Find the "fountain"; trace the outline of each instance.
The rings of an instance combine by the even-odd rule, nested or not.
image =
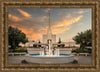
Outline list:
[[[44,48],[41,52],[40,50],[40,54],[26,54],[26,56],[25,60],[30,63],[34,63],[43,64],[58,64],[69,63],[74,61],[74,55],[64,54],[60,54],[59,48],[58,50],[57,48],[54,52],[54,53],[53,55],[52,51],[50,43],[51,45],[51,41],[49,40],[48,48],[49,46],[48,50],[49,48],[49,53],[47,54],[44,53]]]
[[[60,51],[58,47],[58,49],[54,49],[52,42],[52,35],[50,23],[50,18],[49,19],[49,24],[47,34],[47,44],[44,45],[46,45],[40,52],[40,54],[26,54],[25,57],[26,55],[25,59],[27,62],[32,63],[45,64],[58,64],[69,63],[74,61],[74,55],[68,54],[60,54]],[[45,47],[46,50],[44,50]],[[50,17],[50,13],[49,16]]]

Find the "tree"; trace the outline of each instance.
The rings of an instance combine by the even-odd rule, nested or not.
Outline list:
[[[40,39],[38,43],[40,44],[40,42],[41,44]]]
[[[62,47],[65,47],[65,44],[62,44]]]
[[[34,40],[31,42],[36,42]]]
[[[60,45],[61,41],[61,38],[59,36],[59,40],[58,42]]]
[[[25,40],[24,38],[22,42],[24,45],[25,48],[25,43],[29,41],[28,40],[27,37]]]
[[[16,28],[14,28],[10,26],[8,29],[8,33],[9,45],[11,45],[11,48],[14,49],[17,47],[18,47],[19,43],[21,42],[25,44],[27,41],[28,43],[28,39],[27,39],[25,34]]]
[[[38,47],[41,47],[40,43],[41,44],[40,40],[39,39],[39,43],[38,41],[39,44]]]
[[[85,48],[87,46],[92,46],[92,32],[89,28],[89,30],[87,30],[83,32],[78,33],[73,39],[76,43],[76,44],[80,44],[80,48]]]
[[[37,44],[33,44],[33,47],[37,47]]]
[[[59,36],[58,47],[59,47],[63,46],[61,44],[61,38]]]
[[[58,47],[62,46],[58,44]]]

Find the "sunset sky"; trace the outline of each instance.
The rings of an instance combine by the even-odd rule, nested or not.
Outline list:
[[[13,26],[11,27],[17,28],[23,32],[25,33],[29,40],[34,40],[36,41],[41,40],[42,42],[42,35],[47,33],[48,21],[48,13],[52,14],[50,16],[52,31],[53,34],[56,34],[56,40],[57,42],[60,36],[61,40],[66,42],[67,41],[72,41],[72,38],[76,35],[77,35],[78,32],[80,32],[84,31],[88,29],[91,29],[92,24],[91,19],[92,15],[91,13],[91,9],[89,8],[9,8],[8,11],[8,26]]]

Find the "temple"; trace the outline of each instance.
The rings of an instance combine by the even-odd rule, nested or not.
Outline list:
[[[50,21],[50,12],[49,14],[49,18],[48,22],[49,20],[48,25],[47,34],[44,34],[43,37],[43,43],[47,43],[47,40],[51,40],[51,41],[53,44],[56,43],[56,35],[52,34],[52,31]]]
[[[40,43],[34,43],[33,46],[26,46],[28,47],[27,50],[29,54],[39,54],[41,52],[44,54],[51,56],[49,55],[54,55],[58,52],[55,52],[59,50],[59,54],[71,54],[71,53],[73,46],[72,47],[69,43],[67,47],[66,43],[63,42],[59,43],[56,42],[56,35],[52,33],[52,27],[50,21],[50,14],[49,12],[48,22],[48,26],[46,34],[42,35],[43,39],[42,37],[43,41]],[[29,42],[29,44],[30,44],[30,43]]]

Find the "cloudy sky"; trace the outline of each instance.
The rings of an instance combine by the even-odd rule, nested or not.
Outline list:
[[[52,31],[53,34],[56,34],[56,41],[58,41],[59,37],[60,37],[62,41],[72,41],[72,38],[76,35],[77,35],[78,32],[80,32],[84,31],[88,29],[91,29],[92,22],[91,21],[92,14],[91,13],[91,9],[89,8],[9,8],[8,11],[8,26],[13,26],[11,27],[17,28],[23,32],[25,33],[29,40],[34,40],[36,41],[41,40],[42,42],[42,35],[47,33],[48,23],[48,13],[52,14],[50,16]]]

